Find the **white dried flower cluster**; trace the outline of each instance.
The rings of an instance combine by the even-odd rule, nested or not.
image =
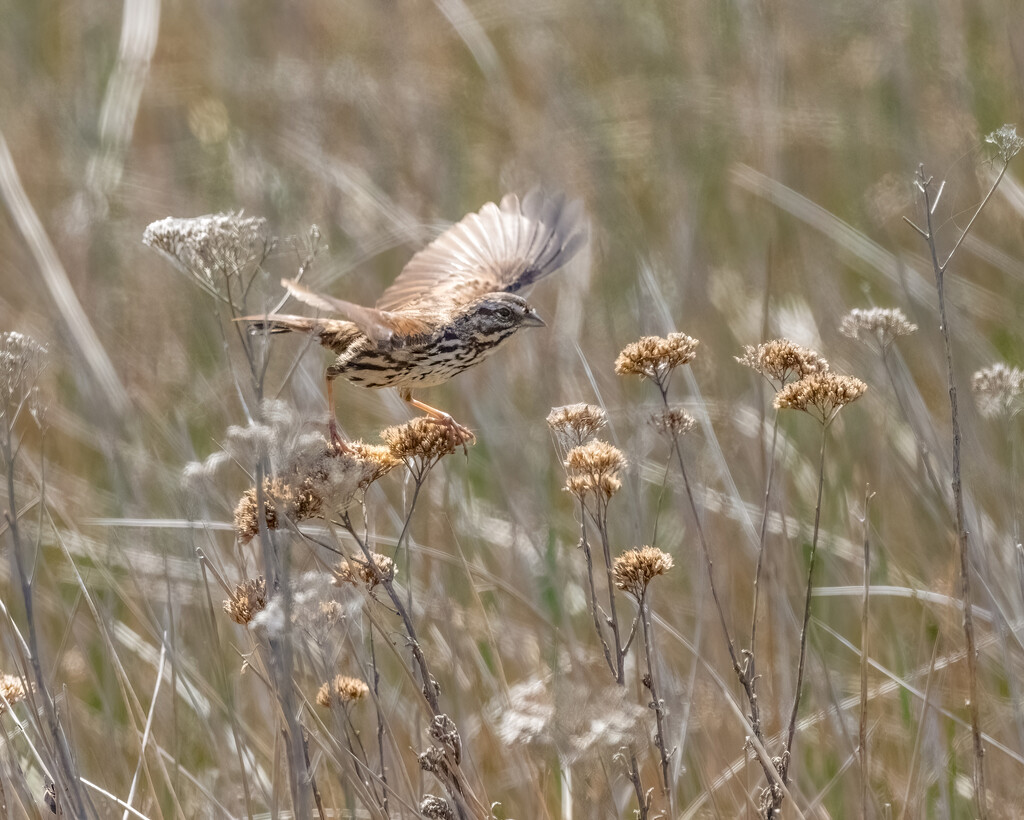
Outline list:
[[[1008,163],[1024,146],[1024,139],[1017,134],[1015,125],[1005,124],[998,129],[985,136],[985,142],[995,146],[1004,164]]]
[[[972,387],[979,411],[983,416],[990,417],[1014,415],[1024,409],[1024,370],[1001,363],[997,363],[976,372],[972,378]]]
[[[7,425],[12,425],[24,407],[39,423],[42,408],[36,383],[45,366],[46,348],[27,335],[16,332],[0,332],[0,420]]]
[[[190,218],[169,217],[150,224],[144,231],[143,243],[166,255],[171,261],[193,277],[208,291],[219,294],[219,287],[222,279],[240,274],[252,266],[260,264],[274,246],[274,239],[269,235],[266,220],[258,217],[246,217],[239,213],[223,213]]]
[[[884,350],[898,337],[911,334],[918,329],[916,325],[910,322],[900,309],[873,308],[869,309],[853,309],[842,319],[839,329],[841,334],[862,342],[874,341]]]

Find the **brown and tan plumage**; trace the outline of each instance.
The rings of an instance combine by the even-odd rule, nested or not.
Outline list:
[[[413,389],[438,385],[486,358],[521,328],[545,324],[520,294],[535,282],[565,265],[587,241],[580,204],[534,190],[521,199],[512,193],[468,215],[412,257],[373,309],[310,291],[294,280],[281,281],[294,298],[323,312],[337,314],[339,319],[278,315],[245,318],[253,332],[309,332],[338,357],[326,371],[331,437],[337,448],[346,448],[337,431],[333,400],[333,382],[339,375],[362,387],[397,387],[404,399],[452,429],[464,440],[472,439],[472,433],[443,412],[412,398]]]

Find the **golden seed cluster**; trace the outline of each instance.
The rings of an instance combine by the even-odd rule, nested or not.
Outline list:
[[[615,362],[615,373],[619,375],[636,375],[657,380],[661,379],[663,375],[679,366],[687,364],[695,358],[699,341],[683,333],[676,332],[664,337],[646,336],[626,346],[620,353]]]
[[[650,582],[654,577],[667,573],[674,565],[672,556],[654,547],[645,546],[631,549],[614,559],[613,566],[613,574],[616,587],[631,594],[638,600],[643,597]]]
[[[564,464],[567,472],[566,489],[571,493],[581,499],[591,493],[605,500],[609,499],[622,485],[618,475],[626,465],[626,459],[621,451],[607,442],[595,440],[574,448],[568,452]]]
[[[465,446],[469,442],[457,433],[455,428],[428,417],[418,417],[404,424],[386,428],[381,433],[381,438],[385,443],[392,457],[403,461],[418,460],[429,462],[436,462],[446,455],[453,454],[457,448]]]
[[[673,439],[678,438],[690,432],[696,425],[696,420],[685,410],[680,407],[671,407],[662,411],[653,414],[649,420],[655,429]]]
[[[784,386],[777,394],[774,400],[774,408],[779,409],[793,409],[808,412],[824,424],[828,424],[832,420],[839,409],[861,397],[868,386],[858,378],[840,375],[827,371],[809,376]]]
[[[254,617],[267,606],[267,595],[266,582],[262,575],[237,585],[230,599],[224,601],[223,609],[234,622],[244,626],[251,622]]]

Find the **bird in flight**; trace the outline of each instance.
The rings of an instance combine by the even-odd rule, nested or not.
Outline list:
[[[412,397],[413,390],[438,385],[488,357],[521,328],[545,324],[521,294],[535,282],[567,264],[587,240],[580,201],[568,202],[563,194],[549,196],[536,189],[521,198],[513,193],[468,215],[414,255],[372,308],[313,292],[294,280],[282,280],[282,284],[295,299],[339,319],[279,314],[243,317],[252,332],[304,332],[313,334],[321,344],[337,356],[326,372],[330,439],[341,452],[349,449],[338,432],[333,396],[333,381],[340,376],[361,387],[397,387],[402,398],[438,423],[448,426],[462,443],[475,439],[471,431],[446,413]]]

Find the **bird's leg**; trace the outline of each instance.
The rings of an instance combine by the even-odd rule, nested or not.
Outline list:
[[[428,414],[429,421],[449,427],[462,443],[475,443],[476,439],[475,434],[468,428],[455,421],[451,415],[443,411],[433,407],[412,397],[410,388],[403,388],[398,391],[402,399],[418,409]]]
[[[350,453],[351,449],[340,435],[338,431],[333,393],[334,376],[328,371],[326,382],[327,399],[329,407],[329,433],[331,445],[340,453]]]

